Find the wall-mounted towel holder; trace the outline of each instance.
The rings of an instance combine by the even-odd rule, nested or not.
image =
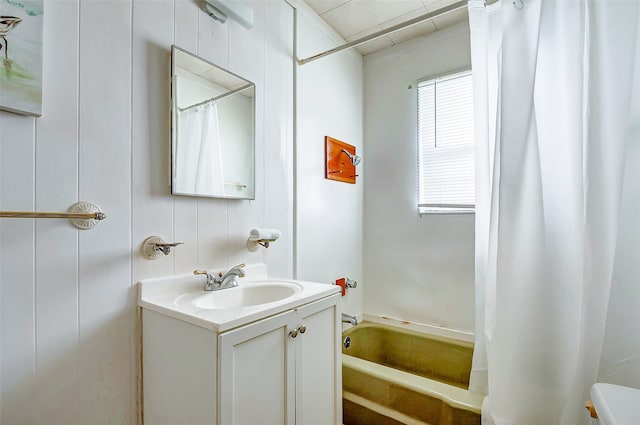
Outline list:
[[[257,251],[259,245],[265,248],[269,248],[271,242],[275,241],[281,236],[281,232],[277,229],[269,229],[255,228],[250,231],[249,237],[247,241],[247,249],[252,252]]]
[[[257,240],[255,241],[247,240],[247,249],[252,252],[253,252],[257,251],[258,247],[258,245],[262,246],[265,248],[269,248],[271,242],[275,241],[273,240]]]
[[[77,202],[70,207],[68,212],[35,212],[13,211],[0,211],[0,218],[64,218],[69,219],[74,226],[82,230],[86,230],[94,228],[98,223],[107,218],[106,214],[101,211],[99,207],[94,204],[87,202]]]

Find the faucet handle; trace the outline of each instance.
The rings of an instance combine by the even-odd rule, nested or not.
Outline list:
[[[206,270],[194,270],[193,273],[195,275],[205,275],[207,279],[207,282],[212,281],[215,279],[214,275]]]
[[[233,267],[232,268],[232,269],[236,269],[243,268],[246,266],[245,263],[242,263],[237,265]]]

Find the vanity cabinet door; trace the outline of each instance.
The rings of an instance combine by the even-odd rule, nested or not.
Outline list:
[[[342,423],[342,393],[341,350],[339,349],[341,341],[341,322],[340,293],[301,307],[296,310],[299,322],[298,327],[299,332],[296,341],[296,425],[325,425],[332,424],[337,425]]]
[[[340,341],[341,327],[339,301],[340,294],[331,296],[279,315],[218,335],[218,387],[219,425],[337,425],[342,423],[341,388],[341,358]]]
[[[219,350],[218,389],[219,411],[218,424],[223,425],[293,425],[295,420],[295,367],[294,346],[297,339],[290,337],[290,332],[296,328],[296,315],[294,311],[289,311],[222,334],[218,336]]]

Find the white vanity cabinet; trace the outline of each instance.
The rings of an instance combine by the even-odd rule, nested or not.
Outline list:
[[[340,342],[341,328],[339,303],[340,295],[335,292],[328,296],[229,330],[218,332],[143,308],[143,408],[144,425],[324,425],[342,424]]]
[[[339,295],[337,294],[276,316],[219,335],[219,386],[220,424],[228,425],[280,425],[285,424],[324,425],[341,423],[341,367],[339,351],[341,322],[338,306]]]

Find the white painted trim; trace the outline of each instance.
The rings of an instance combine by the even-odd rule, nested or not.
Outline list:
[[[348,42],[332,28],[303,0],[283,0],[287,3],[298,13],[302,15],[313,23],[319,31],[323,33],[336,47],[346,44]],[[363,57],[356,49],[350,49],[349,54],[359,57]],[[295,50],[294,60],[296,67],[299,66],[298,62],[297,49]],[[295,31],[296,37],[298,31],[296,27]],[[296,45],[297,47],[298,40],[296,40]]]
[[[330,40],[338,45],[344,44],[346,41],[315,12],[304,0],[284,0],[298,12],[302,14],[314,23],[321,31],[327,35]]]

